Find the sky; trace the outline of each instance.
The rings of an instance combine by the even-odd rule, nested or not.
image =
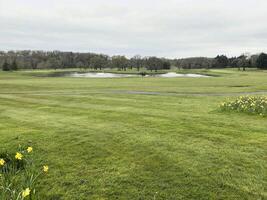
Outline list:
[[[124,55],[128,57],[138,54],[144,56],[153,56],[173,58],[200,56],[214,57],[219,54],[230,56],[236,56],[248,52],[253,53],[267,52],[267,0],[96,0],[0,0],[0,50],[53,50],[102,53],[110,55]]]

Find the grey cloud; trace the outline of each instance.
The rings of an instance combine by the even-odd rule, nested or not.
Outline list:
[[[0,46],[1,50],[16,49],[30,49],[59,50],[87,51],[100,52],[110,54],[121,54],[131,56],[138,53],[145,56],[152,55],[171,57],[198,56],[215,56],[221,52],[230,56],[249,51],[255,53],[267,50],[266,44],[267,38],[267,26],[265,22],[267,15],[265,11],[267,4],[266,0],[238,0],[234,1],[226,0],[169,0],[165,1],[153,0],[142,1],[104,0],[93,1],[79,0],[38,1],[30,0],[26,1],[12,0],[0,0]]]

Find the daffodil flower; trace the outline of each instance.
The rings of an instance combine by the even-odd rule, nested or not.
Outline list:
[[[31,190],[28,188],[26,188],[26,189],[22,191],[22,197],[24,198],[30,195]]]
[[[34,150],[33,149],[32,147],[28,147],[27,150],[28,153],[30,153]]]
[[[5,160],[4,159],[0,159],[0,166],[4,166],[5,164]]]
[[[48,172],[49,168],[46,164],[44,167],[43,165],[43,170],[46,174]]]
[[[20,160],[22,160],[23,156],[21,153],[17,152],[15,156],[15,159]]]

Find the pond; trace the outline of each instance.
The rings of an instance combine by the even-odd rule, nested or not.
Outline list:
[[[83,73],[74,72],[74,73],[65,74],[64,76],[74,77],[81,78],[81,77],[86,78],[117,78],[136,77],[152,77],[171,78],[181,77],[188,78],[195,78],[210,77],[210,76],[198,74],[181,74],[173,72],[171,72],[163,74],[157,74],[149,75],[151,74],[146,75],[136,74],[128,74],[110,73],[102,73],[104,72],[97,73],[93,72]]]
[[[124,74],[110,73],[96,73],[92,72],[86,73],[80,73],[74,72],[76,73],[72,73],[66,76],[76,77],[93,78],[117,78],[130,77],[139,76],[137,75]]]
[[[210,77],[206,75],[196,74],[179,74],[174,72],[170,72],[168,73],[156,75],[158,77],[168,78],[183,77],[195,78],[206,77]]]

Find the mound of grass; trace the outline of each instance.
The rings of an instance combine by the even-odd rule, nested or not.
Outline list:
[[[220,109],[223,111],[234,111],[247,113],[252,114],[257,114],[262,116],[266,116],[267,114],[267,97],[265,96],[242,96],[236,99],[237,100],[224,102],[220,105]]]

